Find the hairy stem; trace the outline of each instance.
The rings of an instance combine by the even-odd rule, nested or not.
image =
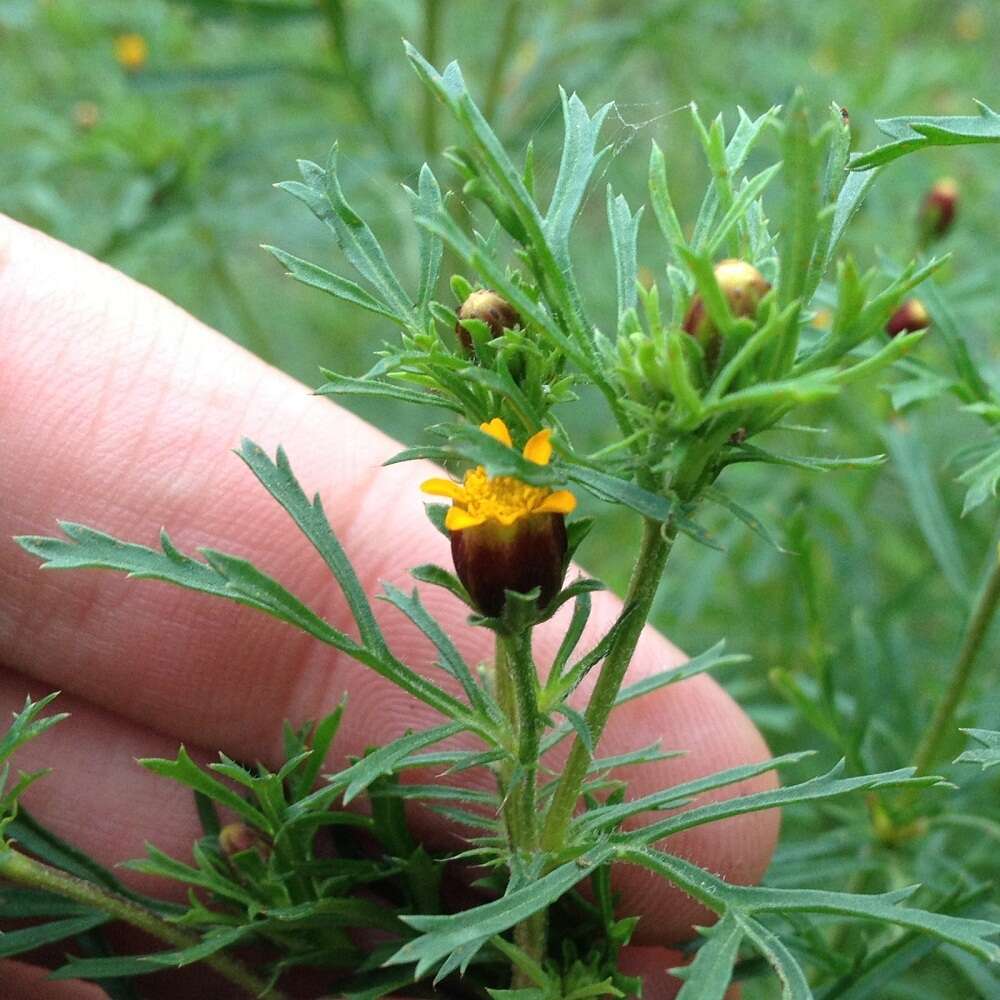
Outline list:
[[[995,562],[979,594],[967,627],[957,660],[952,668],[950,681],[943,698],[939,703],[918,747],[914,760],[917,775],[925,775],[937,761],[943,742],[953,730],[954,717],[969,682],[976,658],[983,644],[1000,600],[1000,557]]]
[[[531,647],[531,630],[503,638],[504,659],[516,704],[517,757],[519,774],[508,788],[505,809],[512,814],[507,823],[515,851],[534,852],[539,848],[539,829],[537,817],[537,773],[540,750],[541,728],[538,706],[538,683]],[[515,927],[514,937],[516,945],[534,962],[544,959],[546,946],[546,914],[542,911],[532,915]],[[521,970],[515,969],[512,986],[516,989],[530,984]]]
[[[84,904],[131,925],[179,949],[189,948],[201,942],[199,937],[178,927],[133,901],[35,860],[8,847],[0,847],[0,877],[17,884],[45,890]],[[201,960],[229,982],[245,991],[249,996],[279,1000],[285,996],[261,979],[235,958],[219,952]]]
[[[586,710],[586,719],[595,747],[604,729],[651,608],[662,573],[676,536],[676,529],[652,520],[645,520],[640,550],[625,599],[625,607],[632,607],[632,612],[608,652]],[[563,842],[577,802],[590,760],[588,752],[578,736],[574,742],[547,816],[541,844],[547,850],[556,850]]]

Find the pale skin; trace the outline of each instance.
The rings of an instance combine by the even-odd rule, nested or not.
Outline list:
[[[436,471],[420,463],[380,468],[397,444],[246,352],[149,290],[99,262],[0,216],[0,711],[10,713],[31,694],[62,690],[57,706],[73,716],[22,751],[15,762],[19,768],[56,767],[28,793],[26,804],[42,822],[108,865],[142,855],[148,839],[170,854],[185,857],[199,830],[189,794],[135,765],[136,756],[173,756],[180,741],[204,760],[221,750],[238,759],[278,761],[282,719],[301,722],[329,711],[346,691],[349,705],[336,751],[337,759],[436,721],[433,713],[353,662],[255,611],[159,584],[100,572],[48,573],[9,540],[15,534],[56,534],[56,518],[82,522],[129,540],[153,545],[162,524],[182,551],[205,545],[249,557],[336,624],[346,627],[344,605],[319,558],[231,451],[244,434],[271,451],[282,443],[306,491],[320,490],[331,521],[371,595],[383,579],[406,587],[408,568],[426,562],[448,563],[448,546],[424,518],[418,484]],[[637,795],[721,768],[767,757],[768,749],[748,718],[711,678],[700,676],[626,705],[613,717],[601,745],[602,754],[622,753],[662,738],[665,748],[688,750],[685,757],[630,770],[631,793]],[[664,1000],[679,987],[663,973],[678,957],[665,946],[691,937],[691,924],[710,920],[691,900],[634,869],[617,874],[623,912],[644,914],[626,964],[646,978],[646,997]],[[777,836],[778,814],[772,810],[682,833],[669,848],[735,881],[755,882],[766,869]],[[0,963],[0,982],[11,995],[81,999],[103,995],[92,985],[50,984],[24,964]],[[473,663],[489,656],[488,635],[466,626],[464,609],[445,593],[425,588],[424,599]],[[377,611],[396,654],[431,674],[429,646],[387,605]],[[649,628],[631,666],[633,678],[683,661],[683,653]],[[599,595],[588,633],[592,640],[614,620],[618,600]],[[545,664],[557,645],[562,617],[536,636],[536,658]],[[455,836],[427,814],[414,817],[422,836],[435,843]],[[148,891],[176,894],[176,888],[124,873],[124,878]],[[202,977],[184,995],[223,996]],[[768,785],[766,778],[737,787],[742,792]],[[164,996],[180,986],[160,976]]]

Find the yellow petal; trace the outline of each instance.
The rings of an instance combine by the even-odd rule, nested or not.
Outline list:
[[[454,500],[462,497],[464,492],[462,486],[450,480],[439,478],[432,478],[423,482],[419,488],[424,492],[436,496],[446,497]]]
[[[547,465],[550,461],[553,449],[550,441],[551,435],[551,430],[547,428],[541,430],[532,436],[525,445],[523,451],[523,457],[529,461],[541,465]]]
[[[576,508],[576,498],[569,490],[558,490],[547,496],[539,506],[534,509],[532,513],[555,513],[568,514]]]
[[[447,513],[445,521],[445,527],[450,531],[457,531],[476,526],[483,523],[486,518],[472,515],[460,507],[452,506]]]
[[[499,418],[493,418],[490,422],[480,424],[480,430],[487,434],[508,447],[512,447],[512,440],[508,429],[504,421]]]

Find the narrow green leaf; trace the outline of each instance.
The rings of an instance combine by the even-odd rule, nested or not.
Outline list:
[[[705,936],[705,943],[698,949],[694,961],[688,966],[670,971],[683,979],[684,984],[677,996],[677,1000],[723,1000],[732,977],[733,966],[744,934],[743,928],[734,914],[727,912],[716,925],[702,932]]]
[[[553,903],[577,884],[589,876],[594,869],[609,859],[613,852],[611,848],[603,846],[594,848],[578,859],[561,865],[545,875],[495,901],[466,910],[459,921],[452,916],[402,916],[403,921],[421,932],[420,936],[402,946],[385,964],[392,965],[417,962],[417,977],[424,975],[458,949],[478,949],[496,934],[500,934]]]
[[[1000,116],[978,100],[979,112],[978,116],[906,116],[889,119],[876,119],[876,126],[893,141],[854,157],[850,163],[850,170],[863,171],[880,166],[917,150],[930,147],[1000,142]]]
[[[0,957],[9,957],[72,937],[108,922],[112,918],[102,913],[90,913],[88,914],[60,919],[36,926],[4,932],[0,937]]]
[[[440,239],[422,227],[418,227],[419,233],[419,242],[418,249],[420,264],[420,278],[417,299],[417,306],[421,313],[425,325],[430,321],[430,303],[434,298],[438,282],[443,251],[443,245]],[[421,216],[432,217],[444,208],[439,186],[429,166],[425,162],[420,171],[417,193],[406,188],[411,201],[414,217]]]
[[[898,423],[885,428],[882,435],[893,461],[893,468],[899,478],[926,541],[945,578],[958,595],[967,599],[971,591],[968,574],[958,537],[938,487],[924,440],[911,425]]]
[[[262,248],[272,254],[286,269],[289,275],[302,283],[327,292],[337,298],[389,319],[405,328],[407,324],[400,316],[356,283],[278,248],[270,245],[262,245]]]
[[[638,698],[658,689],[681,681],[711,669],[748,662],[750,657],[743,654],[734,654],[724,655],[725,640],[720,640],[717,644],[699,655],[678,666],[669,668],[651,675],[639,681],[621,688],[615,700],[616,705]]]
[[[458,403],[439,394],[434,394],[383,380],[347,376],[325,369],[320,370],[328,380],[313,391],[317,395],[358,396],[389,399],[426,406],[432,404],[459,413],[465,412]]]
[[[637,250],[638,231],[644,208],[640,207],[633,216],[624,195],[615,196],[609,184],[607,190],[607,216],[612,239],[612,245],[615,267],[619,324],[626,313],[637,306],[636,284],[638,275]]]

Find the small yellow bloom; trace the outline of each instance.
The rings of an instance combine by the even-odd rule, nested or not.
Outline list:
[[[442,478],[431,478],[420,486],[424,492],[453,500],[444,522],[451,536],[453,560],[459,577],[480,609],[488,615],[500,615],[506,590],[524,593],[540,588],[539,606],[545,607],[558,591],[565,574],[567,545],[564,515],[575,510],[576,499],[570,491],[532,485],[512,476],[489,476],[484,466],[467,471],[461,484]],[[529,439],[522,452],[524,459],[539,465],[548,465],[552,455],[551,430],[543,429]],[[503,420],[495,418],[479,428],[509,448],[514,446],[509,431]]]
[[[114,41],[114,50],[116,59],[123,69],[131,73],[137,72],[145,66],[148,56],[148,44],[143,35],[136,33],[126,33],[116,37]]]
[[[520,518],[545,513],[568,514],[575,508],[576,499],[568,490],[553,491],[546,487],[533,486],[513,477],[504,476],[490,477],[481,465],[467,472],[461,485],[447,479],[433,478],[424,482],[420,488],[426,493],[451,499],[453,503],[446,518],[446,527],[452,532],[476,526],[491,520],[508,527]],[[551,430],[543,429],[530,438],[522,452],[524,458],[538,465],[547,465],[552,455]],[[479,428],[508,447],[513,446],[509,430],[501,419],[495,418]]]

